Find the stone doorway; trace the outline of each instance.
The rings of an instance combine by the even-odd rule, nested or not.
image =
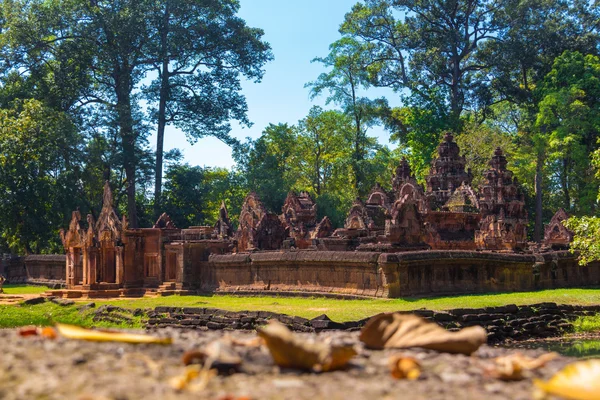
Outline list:
[[[177,278],[177,253],[173,252],[167,252],[167,256],[165,274],[165,282],[176,282]]]
[[[98,282],[107,283],[116,283],[116,252],[114,248],[103,248],[101,254],[102,254],[101,267],[99,270]]]

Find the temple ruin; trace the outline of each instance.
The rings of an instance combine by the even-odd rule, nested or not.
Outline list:
[[[376,182],[366,199],[357,198],[350,207],[343,227],[335,229],[328,217],[317,220],[317,204],[307,192],[289,193],[279,214],[268,211],[254,192],[246,197],[241,210],[238,229],[234,229],[223,201],[216,225],[178,229],[166,213],[161,215],[152,228],[130,229],[124,216],[119,218],[113,207],[112,193],[109,184],[105,184],[102,210],[96,222],[90,215],[83,223],[80,211],[74,211],[68,231],[60,233],[66,253],[66,290],[54,293],[65,297],[132,296],[203,292],[296,291],[390,297],[438,293],[469,293],[494,290],[527,290],[536,288],[600,283],[600,265],[577,267],[576,256],[566,252],[573,235],[561,224],[568,216],[560,209],[546,228],[542,246],[527,244],[528,219],[522,188],[507,166],[507,160],[501,149],[495,149],[480,188],[471,187],[473,177],[452,135],[447,132],[439,146],[424,188],[416,180],[406,159],[401,160],[393,175],[389,191]]]

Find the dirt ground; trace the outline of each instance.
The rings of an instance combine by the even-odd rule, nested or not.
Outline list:
[[[187,388],[178,392],[169,383],[171,378],[182,375],[185,369],[182,362],[182,355],[186,350],[200,349],[208,343],[228,337],[240,342],[256,338],[256,332],[232,331],[186,331],[167,329],[156,331],[154,335],[174,337],[173,345],[137,345],[117,343],[94,343],[60,338],[53,340],[36,337],[20,337],[17,329],[0,330],[0,399],[78,399],[82,400],[129,399],[325,399],[532,399],[534,388],[531,379],[515,382],[503,382],[485,375],[483,371],[494,357],[516,352],[508,349],[483,346],[472,356],[442,354],[424,350],[400,351],[421,361],[423,372],[417,381],[397,380],[391,377],[387,364],[389,356],[401,352],[397,350],[373,351],[364,348],[358,340],[358,332],[328,332],[317,335],[303,334],[306,339],[342,343],[355,343],[358,354],[347,369],[322,374],[283,370],[275,366],[267,349],[262,346],[233,346],[233,350],[243,358],[241,372],[226,376],[217,376],[209,380],[205,388],[198,391]],[[573,359],[558,357],[533,375],[545,380]],[[539,351],[521,350],[526,355],[540,355]]]

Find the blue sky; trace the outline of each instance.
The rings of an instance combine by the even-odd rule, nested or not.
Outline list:
[[[243,128],[233,122],[232,135],[240,139],[248,137],[257,138],[269,123],[284,123],[295,124],[307,114],[312,105],[324,106],[325,97],[310,101],[308,89],[304,88],[305,83],[315,80],[325,69],[318,63],[309,62],[315,57],[325,57],[328,53],[328,45],[340,37],[338,29],[345,15],[357,1],[353,0],[306,0],[302,1],[282,0],[240,0],[241,4],[240,15],[249,26],[262,28],[265,32],[264,40],[270,42],[275,59],[265,66],[266,72],[261,83],[243,82],[243,92],[247,98],[249,119],[255,124],[250,128]],[[168,127],[165,136],[165,150],[176,148],[181,149],[187,162],[191,165],[229,167],[234,166],[230,148],[218,140],[209,137],[200,140],[192,146],[187,141],[183,133],[172,127]],[[398,95],[386,89],[370,89],[367,95],[375,97],[386,96],[392,105],[398,105]],[[389,134],[380,128],[375,128],[370,131],[371,136],[377,136],[381,144],[388,144]],[[155,148],[155,135],[150,138],[151,145]]]

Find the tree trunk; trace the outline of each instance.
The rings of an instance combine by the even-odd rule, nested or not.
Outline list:
[[[535,214],[534,237],[534,241],[540,243],[542,239],[542,235],[543,221],[542,217],[543,209],[542,182],[543,176],[542,172],[543,160],[543,155],[539,152],[536,162],[535,187]]]
[[[451,91],[451,125],[455,133],[459,133],[460,117],[462,109],[461,103],[462,103],[461,95],[460,90],[460,75],[461,73],[460,68],[460,64],[458,59],[454,59],[453,62],[452,78]]]
[[[571,201],[570,200],[570,193],[568,185],[568,176],[570,160],[566,156],[563,160],[563,169],[561,179],[561,184],[563,188],[564,200],[564,207],[567,212],[570,210]]]
[[[161,35],[161,48],[162,70],[161,83],[159,99],[157,138],[156,151],[155,178],[154,201],[154,215],[157,219],[162,211],[162,186],[163,164],[164,140],[164,135],[166,124],[166,108],[169,97],[169,71],[168,38],[170,13],[169,8],[169,3],[167,0],[163,21],[163,25]]]
[[[127,205],[129,224],[131,228],[138,228],[138,220],[136,202],[136,190],[135,181],[136,163],[135,148],[136,136],[134,131],[131,101],[131,71],[127,68],[118,68],[115,74],[116,78],[117,98],[117,113],[119,129],[122,142],[123,160],[127,184]]]

